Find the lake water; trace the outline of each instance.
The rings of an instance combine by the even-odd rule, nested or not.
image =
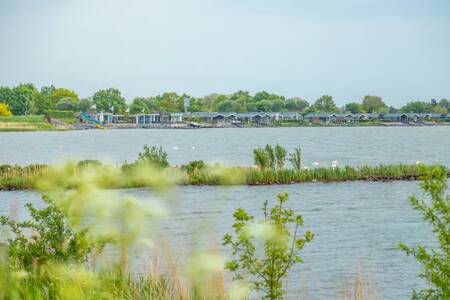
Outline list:
[[[404,162],[405,163],[414,163],[418,160],[431,163],[438,162],[450,166],[450,126],[446,127],[363,127],[345,128],[341,127],[321,128],[248,128],[179,130],[157,129],[105,130],[71,131],[63,132],[32,132],[0,133],[0,163],[16,163],[20,164],[57,162],[64,158],[91,159],[100,159],[114,162],[133,161],[144,144],[161,145],[168,152],[170,163],[179,164],[193,160],[202,159],[208,162],[221,162],[229,164],[253,164],[252,149],[270,143],[278,143],[290,150],[299,145],[302,147],[304,165],[309,165],[313,162],[318,162],[324,165],[330,165],[332,160],[338,160],[341,165],[349,164],[354,165]]]
[[[407,196],[415,193],[421,195],[417,182],[350,182],[326,184],[318,183],[295,185],[249,187],[178,187],[170,200],[162,198],[171,213],[170,219],[160,222],[161,233],[170,238],[173,245],[189,248],[190,242],[196,240],[200,248],[214,245],[223,251],[220,244],[223,234],[230,231],[233,211],[240,206],[257,215],[261,215],[261,205],[265,199],[274,203],[276,192],[289,192],[291,206],[304,215],[306,228],[314,232],[315,238],[302,253],[305,263],[295,269],[288,282],[290,299],[296,299],[306,294],[312,299],[330,299],[341,289],[344,281],[354,279],[354,274],[359,272],[368,277],[378,292],[379,299],[408,299],[412,289],[423,287],[423,282],[417,275],[421,268],[414,260],[395,248],[400,241],[410,244],[435,243],[430,228],[421,221],[417,213],[410,207]],[[252,164],[251,152],[254,147],[277,142],[291,149],[297,145],[302,145],[305,164],[320,161],[324,166],[337,159],[341,164],[369,164],[425,161],[450,165],[450,127],[342,128],[219,129],[191,130],[120,130],[63,132],[0,133],[0,163],[54,162],[68,157],[105,159],[116,162],[132,161],[144,144],[163,145],[168,151],[171,162],[177,164],[196,159],[225,162],[232,164]],[[9,214],[12,207],[21,207],[27,202],[41,203],[39,193],[28,191],[0,192],[0,214]],[[144,199],[154,197],[153,193],[144,189],[122,191]],[[150,236],[154,230],[149,224],[147,230]],[[19,217],[26,217],[22,208]]]

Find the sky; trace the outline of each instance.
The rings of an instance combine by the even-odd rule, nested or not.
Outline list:
[[[408,101],[450,98],[450,1],[446,0],[155,0],[0,0],[0,85],[12,86],[22,82],[32,82],[38,87],[51,84],[76,91],[82,97],[88,97],[101,88],[118,87],[128,101],[137,96],[152,96],[168,91],[201,96],[215,92],[228,94],[238,90],[247,90],[253,93],[264,90],[289,97],[301,97],[311,102],[325,94],[332,95],[338,105],[353,101],[361,101],[365,94],[380,95],[389,105],[400,106]]]

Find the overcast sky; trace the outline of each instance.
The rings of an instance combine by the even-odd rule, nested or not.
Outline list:
[[[136,96],[149,96],[168,91],[202,96],[213,92],[230,93],[240,89],[252,92],[265,90],[290,97],[297,96],[313,101],[324,94],[331,94],[339,105],[349,101],[360,101],[365,94],[381,95],[388,104],[398,106],[408,101],[450,98],[450,0],[328,0],[134,0],[28,0],[0,0],[0,85],[12,86],[22,82],[31,82],[39,86],[52,84],[74,90],[84,97],[90,96],[99,88],[118,87],[129,101]]]

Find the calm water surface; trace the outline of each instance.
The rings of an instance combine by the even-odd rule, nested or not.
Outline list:
[[[295,274],[289,277],[289,289],[290,299],[295,299],[306,294],[312,299],[329,299],[355,278],[355,274],[359,272],[368,277],[368,281],[375,287],[382,299],[408,299],[413,288],[419,288],[424,285],[417,275],[421,269],[416,262],[395,248],[398,242],[402,241],[410,245],[420,243],[434,243],[429,227],[420,221],[418,214],[410,207],[406,196],[416,192],[420,195],[417,182],[372,183],[362,182],[353,183],[313,184],[255,187],[178,187],[170,199],[162,198],[163,203],[172,214],[168,219],[160,221],[157,232],[170,240],[174,249],[183,249],[183,252],[188,252],[194,240],[201,250],[213,246],[223,250],[220,244],[223,234],[230,231],[234,209],[241,207],[247,209],[253,214],[261,216],[261,204],[266,199],[274,203],[276,192],[289,192],[292,206],[304,215],[306,227],[314,232],[315,238],[302,253],[305,263],[295,270]],[[28,202],[42,205],[38,192],[0,192],[0,214],[10,214]],[[142,199],[149,199],[155,196],[147,190],[137,189],[124,191]],[[146,231],[149,237],[156,234],[154,225],[147,224]],[[19,209],[19,219],[27,218],[24,209]]]
[[[414,163],[418,160],[431,163],[438,162],[450,166],[450,126],[448,127],[365,127],[345,128],[341,127],[323,128],[256,128],[173,130],[152,129],[96,130],[60,132],[34,132],[0,133],[0,163],[16,163],[20,164],[57,162],[65,158],[90,159],[100,159],[114,162],[133,161],[144,144],[163,146],[168,153],[170,161],[175,165],[198,159],[202,159],[209,162],[221,162],[229,164],[253,164],[252,149],[270,143],[279,143],[290,150],[299,145],[302,147],[304,164],[309,165],[313,162],[318,162],[324,165],[330,165],[332,160],[338,160],[341,165],[392,163],[400,162],[407,163]]]
[[[297,299],[304,295],[311,299],[329,299],[359,272],[367,276],[378,292],[381,299],[408,299],[412,289],[423,287],[422,280],[417,277],[421,267],[412,259],[394,248],[400,240],[407,244],[434,243],[430,228],[420,221],[418,214],[410,207],[406,196],[416,193],[421,195],[417,182],[372,183],[366,182],[311,184],[255,187],[178,187],[170,199],[161,198],[171,213],[170,218],[159,223],[158,233],[169,238],[175,249],[190,248],[193,240],[202,248],[215,246],[227,253],[220,245],[223,234],[230,231],[233,211],[240,206],[257,215],[261,215],[261,205],[266,199],[274,203],[276,192],[289,192],[292,206],[304,215],[306,227],[314,232],[315,240],[304,249],[302,256],[305,261],[289,279],[289,299]],[[279,143],[291,149],[297,145],[302,145],[305,164],[317,161],[325,165],[336,159],[342,164],[373,164],[393,162],[413,163],[417,161],[438,162],[450,166],[450,127],[344,128],[331,128],[220,129],[190,130],[118,130],[69,132],[0,133],[0,163],[13,163],[54,162],[69,157],[109,160],[114,162],[133,161],[144,144],[162,145],[168,151],[171,162],[177,164],[196,159],[203,159],[210,162],[218,161],[233,164],[252,164],[252,148],[269,143]],[[0,214],[10,214],[28,202],[42,204],[39,193],[27,191],[0,192]],[[122,191],[144,199],[154,198],[154,194],[144,188]],[[146,231],[150,237],[156,233],[154,226],[148,224]],[[19,218],[26,218],[25,210],[19,209]]]

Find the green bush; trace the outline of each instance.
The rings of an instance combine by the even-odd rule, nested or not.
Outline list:
[[[288,193],[277,194],[278,204],[268,210],[267,201],[263,205],[264,220],[257,221],[242,208],[237,209],[234,214],[235,222],[233,226],[235,233],[234,237],[230,234],[225,235],[223,244],[231,246],[232,254],[238,258],[226,262],[226,269],[234,273],[234,280],[247,279],[256,291],[263,292],[263,299],[284,299],[286,292],[283,287],[283,281],[294,264],[302,262],[299,252],[305,245],[313,239],[313,234],[307,230],[303,236],[299,237],[299,227],[303,226],[303,219],[301,215],[296,215],[293,209],[286,208],[284,204],[288,199]],[[251,278],[246,278],[245,274],[249,274]],[[261,249],[257,246],[262,244]]]
[[[9,260],[14,266],[30,270],[35,269],[48,262],[75,263],[85,262],[91,250],[91,246],[86,234],[88,230],[75,231],[68,225],[64,212],[52,202],[49,198],[44,196],[43,200],[47,203],[48,207],[41,209],[36,209],[31,203],[25,204],[31,216],[31,221],[17,222],[5,216],[0,216],[0,224],[9,228],[12,235],[6,242],[0,243],[0,249],[7,249]],[[31,232],[31,237],[28,237],[29,232]]]
[[[423,265],[423,272],[419,275],[426,280],[431,287],[418,291],[413,291],[412,299],[450,299],[450,195],[446,195],[447,185],[447,170],[441,166],[433,167],[429,167],[421,166],[423,170],[424,175],[421,187],[425,194],[429,196],[429,201],[420,200],[415,196],[410,197],[410,202],[414,209],[418,211],[424,220],[431,225],[432,230],[435,235],[438,242],[438,246],[433,248],[422,245],[422,246],[409,247],[402,243],[399,245],[400,249],[415,257],[418,262]]]
[[[74,112],[70,111],[62,110],[46,110],[45,113],[46,116],[52,118],[70,118],[74,117]]]
[[[162,168],[167,168],[169,165],[167,158],[167,154],[163,149],[162,147],[157,148],[159,147],[154,146],[150,147],[148,145],[144,145],[144,151],[138,154],[138,158],[136,162],[136,163],[140,163],[149,164],[155,167]]]

